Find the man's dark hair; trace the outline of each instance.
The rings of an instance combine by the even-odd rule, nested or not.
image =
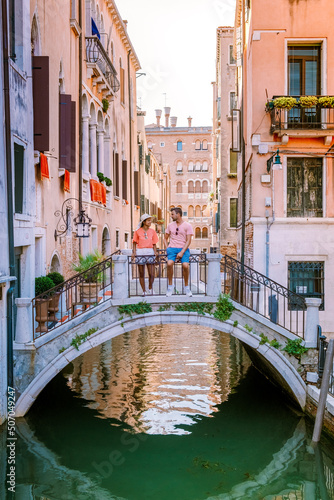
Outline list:
[[[171,209],[171,213],[173,211],[181,216],[182,216],[182,209],[178,207],[175,207]]]

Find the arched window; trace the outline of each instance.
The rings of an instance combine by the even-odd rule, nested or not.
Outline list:
[[[201,237],[201,229],[198,227],[196,227],[195,232],[195,237],[196,239],[200,239]]]
[[[57,254],[54,254],[52,258],[50,268],[50,272],[61,272],[61,266],[59,258]]]
[[[105,227],[102,234],[102,254],[107,257],[108,256],[109,256],[111,252],[111,248],[110,237],[109,231],[107,227]]]
[[[188,193],[194,193],[194,183],[193,181],[189,181],[188,186]]]
[[[182,141],[178,140],[180,141],[177,141],[177,151],[182,151]]]
[[[191,173],[194,169],[194,164],[191,160],[188,165],[188,171],[191,171]]]
[[[208,181],[204,180],[203,182],[202,189],[202,193],[208,193]]]
[[[200,150],[201,148],[201,142],[200,140],[196,140],[195,145],[195,150]]]
[[[96,176],[97,170],[97,134],[96,136],[97,126],[96,113],[95,108],[93,103],[91,103],[90,110],[89,133],[89,171],[93,178],[97,177]]]
[[[201,171],[201,165],[200,161],[197,161],[195,167],[195,171]]]
[[[201,193],[201,184],[199,180],[197,180],[195,184],[195,193]]]
[[[202,170],[203,172],[207,172],[208,170],[208,163],[207,161],[203,161]]]
[[[208,216],[205,214],[206,208],[207,210],[207,205],[203,205],[202,210],[202,216],[204,217]]]
[[[188,210],[188,217],[194,217],[194,207],[191,205],[189,205]]]
[[[183,170],[183,168],[182,161],[178,161],[177,164],[177,169],[176,167],[177,172],[182,172]]]
[[[203,150],[207,150],[208,148],[208,144],[207,140],[203,140],[202,143],[202,148]]]
[[[207,227],[203,227],[202,230],[202,237],[203,239],[207,239],[208,237],[208,229]]]
[[[173,205],[171,205],[170,207],[170,211],[171,210],[176,207]]]
[[[176,193],[182,193],[182,182],[177,182],[176,187]]]
[[[201,217],[202,214],[201,209],[201,208],[198,204],[195,208],[195,217]]]

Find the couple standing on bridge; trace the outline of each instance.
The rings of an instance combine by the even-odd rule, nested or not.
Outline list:
[[[171,296],[173,293],[173,276],[174,264],[176,260],[181,261],[182,265],[185,288],[185,294],[191,298],[192,294],[189,284],[189,262],[190,252],[189,248],[193,234],[192,226],[189,223],[182,220],[182,210],[177,207],[171,210],[171,217],[173,221],[166,228],[164,239],[164,245],[167,250],[167,273],[168,283],[166,296]],[[133,252],[132,257],[141,256],[147,257],[141,265],[138,261],[139,277],[139,281],[143,291],[143,297],[147,294],[145,286],[145,264],[147,265],[149,280],[149,289],[148,294],[153,294],[153,286],[155,271],[155,266],[158,255],[156,245],[158,241],[158,237],[156,231],[150,227],[152,222],[152,217],[148,214],[142,214],[138,228],[134,233],[133,242]]]

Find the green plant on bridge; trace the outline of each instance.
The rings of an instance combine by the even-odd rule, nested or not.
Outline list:
[[[98,328],[90,328],[88,331],[83,334],[76,334],[76,335],[72,340],[70,345],[74,347],[78,350],[79,350],[79,346],[85,341],[87,340],[87,338],[98,330]]]
[[[261,339],[259,343],[259,345],[263,345],[267,343],[269,343],[269,339],[268,338],[265,334],[261,333],[260,332],[260,337]]]
[[[144,314],[152,312],[152,305],[146,302],[142,301],[135,304],[130,304],[119,306],[118,309],[119,314],[123,315],[127,315],[131,317],[134,315],[137,315]]]
[[[301,357],[301,355],[307,352],[308,350],[309,349],[302,345],[302,339],[297,339],[293,340],[289,339],[286,345],[283,349],[283,351],[284,351],[291,355],[295,357],[300,361]]]
[[[167,311],[171,309],[171,304],[169,303],[162,305],[158,308],[158,312],[162,312]]]
[[[278,339],[272,339],[269,343],[270,346],[274,348],[279,349],[281,348],[281,344],[276,340]]]
[[[250,334],[253,330],[254,329],[247,324],[245,324],[244,327]]]
[[[225,294],[220,294],[218,300],[216,304],[216,309],[213,315],[215,318],[221,321],[225,321],[229,319],[231,316],[235,308],[233,305],[229,295]]]
[[[179,311],[180,312],[184,311],[189,312],[195,312],[201,315],[208,314],[212,315],[212,311],[214,307],[214,304],[199,302],[195,302],[191,303],[177,304],[175,306],[175,311]]]

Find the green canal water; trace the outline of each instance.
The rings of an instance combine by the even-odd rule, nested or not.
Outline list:
[[[43,391],[25,418],[17,419],[16,499],[23,500],[217,500],[247,499],[282,500],[292,499],[325,500],[334,498],[334,456],[333,443],[325,441],[321,448],[314,451],[310,444],[312,427],[300,414],[292,409],[279,391],[252,366],[240,343],[226,334],[195,326],[170,325],[146,328],[123,335],[88,352],[66,367]]]

